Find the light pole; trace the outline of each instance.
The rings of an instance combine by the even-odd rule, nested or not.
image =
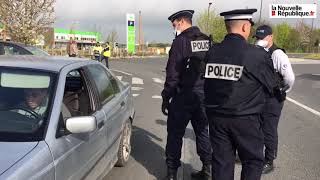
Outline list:
[[[312,18],[312,22],[310,32],[310,37],[309,38],[310,40],[309,47],[310,45],[309,49],[310,47],[310,52],[311,52],[313,48],[312,39],[313,35],[314,21],[315,18]],[[314,4],[316,4],[315,2]]]
[[[209,2],[208,9],[208,13],[207,11],[208,15],[207,13],[208,16],[207,17],[206,30],[208,34],[210,34],[209,31],[209,27],[210,13],[210,8],[213,3],[211,2]]]
[[[261,23],[262,9],[262,2],[264,1],[260,0],[260,14],[258,23],[260,24]]]

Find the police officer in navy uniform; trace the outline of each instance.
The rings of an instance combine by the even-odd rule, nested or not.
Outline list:
[[[273,63],[274,68],[276,72],[276,79],[278,83],[279,87],[283,88],[286,92],[285,93],[289,92],[292,88],[294,83],[295,78],[290,61],[284,50],[278,47],[273,41],[273,35],[272,28],[267,25],[263,25],[258,27],[254,36],[257,40],[255,44],[264,48],[269,54]],[[280,117],[283,106],[283,101],[278,101],[274,96],[268,96],[266,100],[265,106],[261,115],[263,123],[264,138],[265,150],[265,162],[263,172],[265,174],[271,172],[274,168],[273,161],[277,158],[278,142],[278,134],[277,130]]]
[[[162,112],[168,116],[167,123],[167,130],[166,161],[168,170],[166,179],[173,180],[177,179],[177,171],[180,166],[181,151],[185,130],[190,120],[196,136],[196,140],[197,152],[203,165],[202,170],[190,174],[195,179],[209,179],[211,175],[211,148],[208,129],[208,123],[205,112],[204,101],[204,93],[203,91],[204,81],[203,77],[205,69],[205,57],[210,45],[209,37],[200,32],[199,28],[192,25],[193,10],[183,10],[172,15],[168,18],[172,23],[176,37],[172,44],[166,69],[166,79],[162,93],[163,102],[162,105]]]
[[[247,41],[250,34],[250,30],[253,24],[252,15],[257,9],[241,9],[221,13],[220,15],[224,16],[226,27],[228,33],[222,42],[214,45],[209,51],[206,58],[207,62],[205,74],[205,86],[204,86],[206,110],[210,128],[211,143],[213,148],[212,171],[212,179],[217,180],[234,180],[235,156],[237,150],[242,164],[241,180],[257,180],[261,178],[264,160],[263,155],[263,138],[262,123],[260,118],[260,114],[264,105],[266,93],[273,94],[277,86],[273,76],[275,76],[270,57],[264,49],[250,44]]]

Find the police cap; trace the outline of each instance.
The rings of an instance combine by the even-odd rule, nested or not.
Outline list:
[[[273,31],[272,33],[272,28],[270,26],[266,25],[261,25],[263,26],[259,26],[256,31],[256,34],[252,37],[256,37],[258,39],[264,39],[266,36],[271,35],[272,35]]]
[[[253,26],[254,24],[253,20],[252,22],[253,15],[251,15],[257,11],[257,9],[237,9],[235,10],[229,11],[220,13],[220,16],[224,16],[225,21],[238,20],[248,20]]]
[[[172,23],[173,22],[177,19],[182,17],[186,17],[192,19],[194,12],[194,10],[183,10],[178,12],[177,12],[168,17],[168,21],[169,19]]]

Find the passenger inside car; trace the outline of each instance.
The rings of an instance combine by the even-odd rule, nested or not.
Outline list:
[[[70,112],[72,116],[72,117],[77,116],[82,116],[89,115],[90,112],[91,114],[91,109],[90,102],[87,90],[83,79],[78,71],[75,73],[70,72],[67,78],[66,79],[65,89],[63,101],[64,104]]]

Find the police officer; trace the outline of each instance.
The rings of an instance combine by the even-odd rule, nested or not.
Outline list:
[[[101,61],[101,54],[103,49],[101,45],[100,46],[100,42],[95,43],[97,44],[92,48],[92,55],[94,60]]]
[[[272,28],[267,25],[263,25],[258,27],[254,36],[257,39],[256,44],[264,48],[268,52],[271,57],[276,74],[277,81],[280,87],[287,89],[287,92],[290,91],[294,83],[295,78],[293,70],[288,57],[285,53],[284,50],[277,47],[273,41],[273,37]],[[267,173],[271,172],[274,168],[273,164],[273,160],[277,158],[278,140],[278,134],[277,130],[280,117],[283,106],[283,101],[279,102],[275,97],[268,96],[266,100],[266,104],[261,116],[263,121],[264,140],[265,148],[265,162],[264,166],[263,173]]]
[[[111,55],[111,49],[109,43],[110,42],[106,42],[106,44],[103,50],[102,51],[102,60],[105,60],[106,66],[107,67],[109,68],[108,61]]]
[[[260,179],[263,167],[263,133],[261,128],[260,114],[264,105],[265,93],[264,88],[269,94],[273,94],[273,90],[276,86],[272,64],[266,51],[262,48],[258,48],[254,45],[250,45],[247,41],[250,34],[250,30],[253,24],[252,15],[257,9],[241,9],[221,13],[220,15],[224,16],[226,27],[228,33],[222,42],[213,46],[209,51],[206,58],[207,62],[205,76],[205,83],[204,87],[206,110],[210,128],[211,143],[213,148],[212,173],[212,179],[219,180],[234,180],[235,153],[237,149],[242,165],[241,180],[256,180]]]
[[[211,175],[211,149],[208,128],[208,122],[206,118],[204,106],[204,94],[203,89],[204,81],[203,76],[205,68],[205,63],[204,61],[205,55],[209,48],[210,44],[209,38],[205,34],[201,33],[198,27],[192,26],[192,22],[193,10],[183,10],[172,15],[168,18],[172,23],[176,37],[172,44],[166,69],[166,80],[162,94],[163,101],[162,106],[162,112],[168,116],[167,123],[167,130],[166,161],[168,170],[166,179],[173,180],[177,179],[177,171],[180,165],[182,143],[186,127],[190,120],[196,135],[196,140],[197,152],[203,165],[202,170],[191,174],[194,179],[209,179]]]

